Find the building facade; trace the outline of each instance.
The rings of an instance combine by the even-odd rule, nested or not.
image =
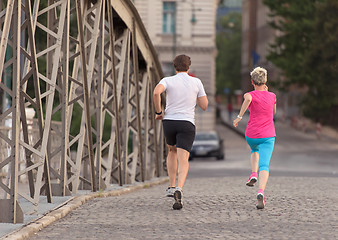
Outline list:
[[[189,73],[194,76],[198,77],[203,82],[209,101],[209,108],[204,112],[200,109],[196,107],[196,127],[197,131],[201,131],[214,130],[215,126],[215,61],[217,52],[215,43],[216,31],[216,13],[219,0],[209,0],[211,1],[198,0],[134,0],[134,3],[137,8],[154,46],[157,51],[163,70],[165,76],[174,75],[174,70],[172,61],[175,56],[181,54],[185,54],[191,57],[192,63]]]

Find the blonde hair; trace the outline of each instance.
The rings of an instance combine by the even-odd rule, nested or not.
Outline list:
[[[267,81],[267,70],[261,67],[256,67],[250,74],[252,80],[254,84],[259,86],[265,84]]]

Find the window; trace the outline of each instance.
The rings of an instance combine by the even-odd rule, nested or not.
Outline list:
[[[163,2],[163,22],[162,29],[163,33],[170,34],[174,34],[176,30],[176,21],[175,17],[176,13],[176,2]]]
[[[242,4],[242,0],[238,1],[240,0],[225,0],[223,3],[224,6],[231,8],[241,8]]]

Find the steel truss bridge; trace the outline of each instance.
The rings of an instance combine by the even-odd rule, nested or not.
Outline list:
[[[163,74],[154,49],[135,7],[130,0],[1,0],[0,5],[0,72],[3,79],[10,78],[11,84],[1,81],[0,86],[10,103],[0,116],[2,128],[0,132],[1,149],[0,172],[8,172],[0,181],[0,205],[1,213],[0,222],[18,223],[23,221],[23,214],[17,199],[23,198],[32,205],[31,212],[37,211],[41,194],[47,196],[47,200],[50,204],[55,196],[64,196],[74,194],[80,189],[102,190],[111,184],[121,185],[146,180],[164,175],[163,167],[164,141],[160,123],[154,121],[154,109],[152,103],[152,89]],[[19,187],[19,181],[24,176],[27,180],[26,188]],[[35,113],[34,119],[30,119],[27,114],[27,108],[33,109]],[[5,127],[6,120],[10,126]]]

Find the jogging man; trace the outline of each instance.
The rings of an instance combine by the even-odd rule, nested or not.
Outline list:
[[[208,100],[202,83],[200,79],[188,75],[189,68],[191,64],[190,56],[180,55],[173,60],[174,67],[176,71],[176,75],[170,77],[166,77],[161,80],[155,88],[153,94],[156,114],[155,119],[162,120],[164,134],[169,148],[169,152],[167,158],[167,167],[170,184],[167,190],[167,196],[174,197],[175,201],[173,207],[176,211],[183,207],[182,199],[183,197],[182,191],[189,169],[189,155],[195,136],[195,109],[196,103],[204,112],[208,106]],[[161,94],[166,90],[166,106],[164,114],[161,108]],[[176,187],[176,182],[177,168],[178,170],[178,179]]]

